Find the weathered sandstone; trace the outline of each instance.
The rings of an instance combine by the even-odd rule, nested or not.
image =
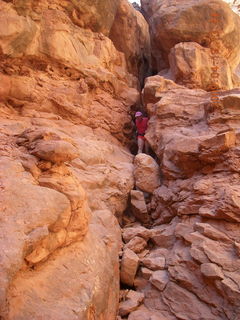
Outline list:
[[[141,13],[133,8],[133,6],[126,0],[120,0],[119,3],[117,12],[110,34],[110,38],[113,42],[116,47],[120,52],[124,52],[126,59],[129,72],[137,76],[141,83],[143,83],[144,77],[148,75],[150,68],[151,59],[150,46],[150,37],[148,24]]]

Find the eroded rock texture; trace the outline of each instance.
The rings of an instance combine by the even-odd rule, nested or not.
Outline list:
[[[239,17],[231,12],[227,5],[221,1],[152,1],[142,0],[142,7],[150,25],[155,56],[158,60],[159,74],[147,78],[142,94],[143,101],[150,119],[146,137],[154,152],[156,161],[154,177],[158,177],[158,184],[154,186],[152,164],[146,161],[142,164],[139,160],[148,156],[138,155],[134,160],[135,181],[138,191],[134,191],[131,199],[132,212],[122,233],[124,243],[123,254],[130,256],[129,249],[133,252],[138,269],[131,268],[131,276],[135,274],[134,287],[137,292],[144,294],[144,301],[137,300],[130,291],[123,289],[121,293],[122,300],[119,314],[124,318],[124,314],[128,313],[128,320],[204,320],[238,320],[240,312],[240,257],[239,253],[240,239],[239,224],[240,220],[239,183],[239,137],[240,89],[234,81],[233,71],[239,62],[239,39],[234,49],[230,47],[239,36]],[[219,68],[217,102],[213,102],[213,94],[210,87],[212,74],[211,48],[207,36],[210,32],[210,22],[211,12],[221,12],[221,36],[217,43],[222,52],[218,54]],[[145,180],[139,181],[144,175],[138,174],[143,170],[149,173]],[[150,222],[146,224],[143,218],[147,216]],[[169,64],[170,70],[161,70]],[[229,43],[229,54],[225,56]],[[147,189],[149,183],[153,190]],[[231,15],[231,22],[227,22]]]
[[[207,90],[211,87],[209,81],[209,68],[214,56],[219,56],[217,63],[220,69],[219,74],[225,78],[220,81],[218,87],[222,89],[233,89],[231,77],[235,83],[235,86],[239,86],[239,79],[235,70],[240,62],[240,21],[239,16],[230,9],[229,5],[220,0],[209,1],[203,0],[165,0],[161,1],[157,0],[141,0],[144,13],[150,25],[152,44],[152,49],[154,60],[154,67],[157,72],[170,66],[171,76],[174,81],[181,84],[193,86]]]
[[[113,320],[116,316],[119,292],[119,265],[118,256],[121,245],[120,230],[116,217],[120,220],[127,204],[129,191],[133,188],[133,158],[126,147],[131,138],[132,120],[129,115],[130,109],[139,100],[138,81],[133,72],[138,66],[128,66],[123,52],[118,51],[108,36],[115,20],[119,1],[57,1],[0,1],[0,150],[1,230],[0,243],[1,249],[0,270],[0,319],[52,319]],[[140,50],[135,50],[134,58],[141,61]],[[137,20],[131,10],[129,19]],[[134,34],[136,44],[140,35]]]
[[[135,9],[127,0],[120,0],[115,20],[110,33],[110,37],[118,50],[125,53],[127,64],[129,71],[137,76],[142,85],[145,77],[149,75],[151,61],[150,41],[149,28],[148,24],[141,13]]]
[[[240,220],[239,193],[239,125],[240,89],[219,92],[220,103],[216,106],[211,103],[211,94],[202,90],[193,90],[179,86],[160,76],[148,77],[145,97],[150,117],[149,127],[146,137],[160,161],[161,184],[153,191],[153,196],[145,195],[145,204],[153,226],[145,228],[139,225],[138,221],[142,222],[142,216],[133,214],[137,218],[135,223],[123,230],[124,252],[130,249],[137,254],[135,259],[139,266],[135,276],[134,285],[137,291],[144,294],[143,305],[128,310],[130,314],[128,319],[136,320],[163,319],[186,319],[237,320],[240,312],[240,271],[240,258],[239,251],[240,241],[239,224]],[[141,208],[143,208],[144,197],[141,198]],[[144,185],[139,185],[139,189],[144,191]],[[158,103],[151,102],[158,97]],[[150,97],[150,91],[154,96]]]
[[[239,18],[220,0],[142,1],[142,10],[150,24],[155,70],[160,73],[146,79],[141,98],[139,90],[150,64],[150,54],[148,26],[142,15],[125,0],[41,1],[0,1],[0,204],[1,208],[0,229],[0,318],[4,320],[115,320],[119,303],[119,279],[125,285],[120,292],[121,300],[118,319],[139,320],[238,320],[240,312],[240,233],[239,136],[240,90],[236,88],[239,80],[236,71],[239,61]],[[134,159],[128,149],[133,133],[131,111],[139,105],[141,100],[150,119],[146,138],[151,146],[155,159],[148,155],[139,155]],[[219,102],[211,103],[213,51],[217,54],[219,65],[218,87]],[[214,24],[220,28],[217,40],[212,38],[212,23],[213,12],[222,18]],[[122,232],[123,246],[119,222],[126,225]],[[119,271],[119,254],[121,267]]]
[[[150,126],[147,137],[161,161],[161,170],[163,174],[162,185],[154,191],[150,206],[155,226],[152,230],[151,238],[157,247],[152,252],[165,257],[167,274],[155,277],[151,282],[154,287],[148,285],[144,289],[146,296],[145,305],[155,309],[165,308],[177,318],[192,319],[236,319],[239,314],[239,300],[240,296],[239,283],[239,265],[240,261],[238,251],[239,239],[239,209],[238,205],[239,189],[239,164],[238,155],[239,143],[238,139],[239,131],[238,109],[240,105],[239,90],[235,90],[221,93],[219,106],[213,107],[210,101],[210,94],[203,91],[190,90],[183,87],[173,90],[163,90],[161,99],[151,109],[151,117]],[[189,308],[182,306],[185,300],[197,308]],[[238,101],[237,108],[230,103],[231,99]],[[159,88],[165,80],[159,76]]]

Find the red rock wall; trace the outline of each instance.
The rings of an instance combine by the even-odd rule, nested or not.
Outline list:
[[[155,161],[149,155],[139,154],[134,159],[134,172],[135,184],[138,189],[131,192],[131,203],[123,232],[124,245],[121,266],[121,281],[135,290],[121,290],[122,299],[119,310],[120,319],[137,320],[175,320],[179,319],[192,320],[238,320],[240,312],[240,254],[239,250],[240,244],[239,224],[240,220],[239,148],[240,104],[240,88],[236,82],[232,82],[232,72],[239,62],[239,36],[239,17],[231,12],[227,5],[221,1],[155,1],[141,0],[143,9],[150,24],[155,59],[161,57],[157,75],[147,78],[142,92],[144,105],[150,119],[146,139],[150,143]],[[218,45],[221,50],[217,54],[208,42],[200,42],[211,33],[211,23],[208,19],[213,12],[222,14],[216,24],[222,29]],[[213,51],[220,62],[218,69],[219,77],[213,77]],[[227,42],[230,49],[228,57],[224,57]],[[217,85],[218,90],[209,87],[210,80]],[[163,60],[170,65],[170,70],[164,69]]]
[[[0,161],[1,214],[0,235],[1,254],[0,265],[0,319],[83,319],[114,320],[117,313],[119,289],[119,268],[118,255],[121,243],[119,226],[115,216],[120,220],[127,203],[129,191],[133,188],[132,156],[126,147],[131,139],[132,121],[130,116],[131,106],[139,101],[138,79],[128,71],[124,53],[118,51],[108,36],[116,15],[118,1],[83,1],[0,1]]]

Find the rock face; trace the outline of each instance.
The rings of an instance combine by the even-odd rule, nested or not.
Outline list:
[[[126,0],[120,0],[115,20],[110,33],[110,37],[117,49],[125,54],[129,71],[138,77],[141,83],[143,83],[144,78],[148,75],[150,67],[150,60],[151,56],[150,49],[150,37],[148,24],[141,13],[133,8],[133,6]]]
[[[0,230],[0,319],[5,320],[114,320],[128,317],[129,320],[237,320],[240,313],[240,245],[239,224],[240,220],[239,143],[240,90],[235,87],[238,80],[239,44],[239,18],[220,0],[207,1],[203,0],[142,0],[142,8],[150,26],[157,75],[146,79],[141,98],[139,91],[149,60],[149,40],[148,27],[140,12],[135,11],[126,0],[66,1],[0,0],[0,205],[1,209]],[[142,153],[134,159],[128,149],[133,131],[131,111],[142,103],[150,119],[146,136],[156,160]],[[211,62],[213,53],[219,57],[217,103],[212,103]],[[219,34],[212,33],[214,23],[219,29]],[[120,291],[120,279],[125,289]],[[118,319],[119,295],[121,299]],[[122,243],[119,222],[122,227]]]
[[[2,56],[1,63],[1,81],[3,85],[1,100],[6,101],[23,116],[37,116],[51,113],[77,124],[83,124],[95,129],[101,128],[110,132],[115,136],[124,141],[128,139],[129,132],[125,130],[131,123],[131,119],[128,114],[128,107],[138,101],[138,93],[134,87],[137,82],[136,78],[128,74],[126,70],[126,62],[123,54],[117,51],[110,39],[101,34],[94,33],[89,30],[81,28],[72,22],[66,12],[60,9],[46,9],[42,11],[40,20],[33,20],[29,17],[19,16],[11,3],[0,1],[1,12],[0,24],[5,26],[0,35],[0,44]],[[5,21],[6,17],[11,20],[11,29]]]
[[[238,318],[240,293],[238,285],[240,277],[239,238],[238,226],[239,222],[239,122],[240,90],[219,91],[219,104],[211,104],[211,94],[203,90],[186,88],[160,76],[155,76],[148,79],[143,93],[146,106],[151,116],[146,138],[161,161],[160,166],[162,177],[162,184],[153,191],[150,202],[147,206],[153,220],[153,226],[149,231],[151,240],[139,256],[143,255],[134,283],[138,291],[144,293],[144,305],[147,310],[146,315],[139,312],[140,319],[147,319],[160,313],[164,319],[195,319],[230,320]],[[124,240],[128,240],[131,228],[126,228]],[[130,315],[138,320],[137,309]],[[144,233],[139,230],[138,236]]]
[[[126,147],[131,138],[132,120],[129,115],[130,107],[139,101],[138,80],[128,69],[124,53],[118,51],[108,36],[114,23],[119,1],[61,1],[0,1],[0,151],[1,229],[0,244],[1,248],[0,269],[0,319],[84,319],[115,320],[118,306],[119,286],[119,252],[121,245],[120,230],[116,217],[120,220],[127,205],[128,195],[133,186],[133,158]],[[142,52],[139,48],[134,54],[136,61],[142,61]],[[137,251],[146,246],[145,240],[141,243],[132,243],[133,248],[140,246]]]
[[[108,35],[114,20],[118,4],[118,0],[99,0],[95,1],[93,6],[91,0],[73,1],[63,1],[55,0],[50,3],[44,0],[37,3],[33,0],[22,1],[20,0],[4,2],[13,2],[15,8],[19,15],[30,16],[32,20],[37,20],[41,19],[41,15],[46,9],[59,10],[67,12],[69,16],[74,23],[80,27],[88,29],[88,28],[95,32],[100,32],[106,35]]]
[[[148,244],[144,246],[136,246],[136,253],[140,259],[134,282],[135,291],[144,293],[144,304],[129,314],[128,320],[165,319],[169,320],[184,319],[234,320],[239,318],[240,245],[239,226],[239,125],[240,89],[236,87],[233,71],[239,62],[239,39],[234,49],[229,50],[239,35],[239,20],[222,1],[152,1],[142,0],[142,8],[150,24],[154,53],[159,69],[159,74],[146,79],[142,95],[144,106],[150,118],[146,138],[159,161],[158,175],[162,182],[154,185],[146,198],[147,209],[153,223],[145,228],[136,224],[123,230],[124,248],[138,243],[141,236]],[[142,191],[157,176],[156,171],[153,175],[144,173],[137,175],[136,170],[139,166],[139,154],[135,159],[135,183]],[[213,13],[226,18],[225,23],[221,23],[219,38],[216,43],[211,37],[210,19],[215,19]],[[218,65],[218,77],[215,83],[217,99],[213,102],[212,82],[213,54],[217,55]],[[221,52],[215,52],[217,42]],[[170,69],[161,70],[169,64]],[[215,21],[216,26],[220,26],[220,21]],[[139,184],[139,176],[144,177]],[[226,22],[232,16],[231,22]]]

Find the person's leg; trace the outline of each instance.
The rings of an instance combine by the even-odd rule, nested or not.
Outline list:
[[[143,152],[144,142],[144,140],[140,137],[139,136],[137,140],[138,142],[138,154]]]
[[[148,156],[149,154],[149,144],[145,138],[144,143],[145,152]]]

